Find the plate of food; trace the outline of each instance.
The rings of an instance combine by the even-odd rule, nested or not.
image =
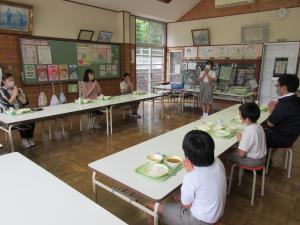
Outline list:
[[[29,108],[24,108],[20,109],[17,111],[21,111],[23,113],[27,113],[33,111]]]
[[[235,132],[237,129],[237,127],[230,125],[228,125],[224,128],[230,132]]]
[[[214,134],[219,137],[225,137],[230,135],[231,133],[229,131],[225,130],[216,130],[218,131],[214,131]]]
[[[105,100],[106,101],[111,99],[111,96],[103,96],[103,100]]]
[[[213,131],[217,131],[225,129],[224,128],[224,127],[220,125],[214,125],[212,128]]]
[[[158,163],[148,163],[150,164],[146,164],[142,169],[144,174],[150,177],[161,177],[169,173],[169,169],[166,165]]]

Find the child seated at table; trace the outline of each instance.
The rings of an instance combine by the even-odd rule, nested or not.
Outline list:
[[[237,133],[238,149],[230,152],[227,156],[229,160],[241,165],[252,167],[255,167],[264,165],[266,160],[266,152],[267,154],[266,143],[265,132],[260,124],[256,123],[260,116],[260,109],[256,103],[252,102],[248,102],[250,103],[245,103],[239,107],[239,111],[242,122],[246,127],[243,133],[239,132]]]
[[[123,76],[120,83],[120,89],[121,95],[127,94],[131,94],[133,91],[134,90],[133,85],[130,79],[130,74],[126,72]],[[129,106],[132,112],[132,113],[131,117],[137,119],[138,119],[142,117],[137,113],[139,106],[139,102],[134,102],[136,103],[131,103]]]
[[[158,213],[163,224],[174,225],[212,225],[218,222],[224,211],[226,196],[226,178],[224,166],[220,160],[214,157],[214,142],[210,135],[205,132],[197,130],[193,130],[185,135],[182,146],[185,154],[184,167],[187,172],[184,177],[181,188],[180,201],[174,198],[175,202],[159,204]],[[148,224],[153,224],[153,218],[149,216],[148,219]],[[149,208],[154,208],[154,204],[149,204]]]

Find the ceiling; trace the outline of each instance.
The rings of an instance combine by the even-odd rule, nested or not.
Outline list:
[[[149,18],[167,22],[172,22],[176,21],[195,6],[195,5],[202,0],[173,0],[166,4],[165,1],[151,0],[73,0],[73,2],[77,2],[105,8],[118,11],[127,11],[135,15]]]

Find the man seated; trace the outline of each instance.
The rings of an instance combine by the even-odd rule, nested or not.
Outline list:
[[[282,148],[291,146],[296,140],[300,132],[300,98],[296,94],[297,90],[299,86],[299,78],[295,76],[291,75],[287,75],[279,78],[276,86],[276,90],[279,96],[278,101],[271,101],[269,104],[269,110],[271,114],[267,121],[268,128],[266,130],[266,140],[268,148]]]

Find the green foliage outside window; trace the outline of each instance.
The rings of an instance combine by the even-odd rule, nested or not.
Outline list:
[[[140,19],[136,19],[136,43],[143,44],[159,44],[163,45],[164,44],[165,30],[165,25],[162,23]]]

